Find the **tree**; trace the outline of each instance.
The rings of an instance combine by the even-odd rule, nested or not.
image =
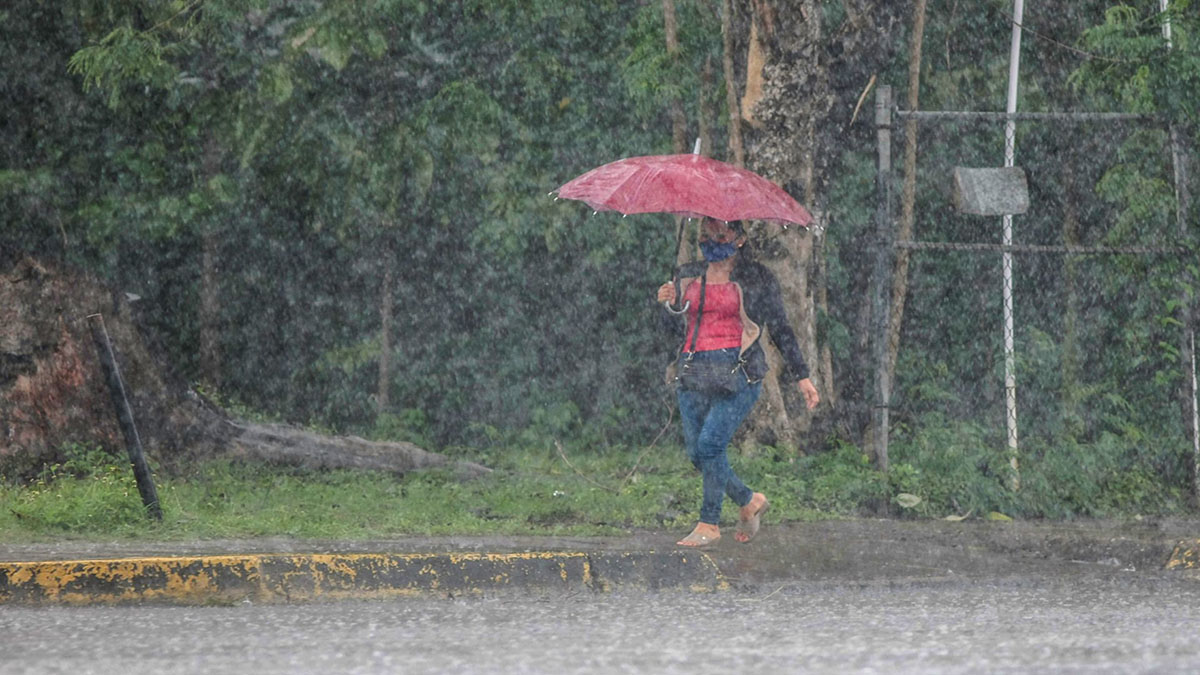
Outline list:
[[[749,107],[762,127],[746,129],[747,165],[791,188],[796,197],[818,211],[831,201],[829,191],[842,169],[837,166],[846,146],[865,133],[864,125],[850,126],[854,104],[872,75],[893,67],[895,37],[901,27],[901,9],[890,4],[866,3],[850,0],[829,5],[803,0],[788,2],[740,4],[740,35],[748,35],[747,24],[755,22],[764,55],[762,97]],[[862,400],[853,392],[861,390],[864,373],[851,355],[842,355],[845,374],[837,378],[818,356],[816,344],[825,327],[820,326],[808,277],[813,265],[813,235],[792,231],[774,239],[760,254],[780,279],[795,325],[809,361],[817,367],[813,377],[826,400],[848,401]],[[852,403],[831,408],[818,433],[842,427],[861,428],[865,410]],[[791,410],[803,410],[791,392],[785,392]],[[787,31],[771,29],[784,23],[792,27]],[[744,40],[737,41],[739,52],[748,48]],[[838,223],[830,212],[831,234]],[[851,291],[847,297],[864,297]]]
[[[908,119],[905,125],[904,183],[901,200],[901,215],[896,235],[897,241],[913,240],[916,194],[916,171],[918,130],[916,120]],[[901,249],[896,252],[895,271],[892,279],[890,313],[888,324],[888,382],[894,381],[895,366],[908,283],[909,249]],[[908,89],[907,110],[919,110],[920,76],[924,35],[926,0],[915,0],[913,4],[913,17],[908,60]]]

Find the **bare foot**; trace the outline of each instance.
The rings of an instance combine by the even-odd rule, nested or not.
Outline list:
[[[701,522],[697,524],[693,531],[683,539],[677,542],[677,545],[687,547],[698,548],[702,548],[713,544],[720,539],[720,532],[718,526]]]
[[[741,508],[739,523],[734,536],[739,543],[746,543],[755,537],[761,526],[761,517],[769,507],[769,503],[763,493],[754,493],[750,502]]]

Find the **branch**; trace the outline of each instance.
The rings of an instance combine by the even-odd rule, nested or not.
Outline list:
[[[619,489],[615,489],[604,485],[594,480],[582,472],[570,462],[565,453],[562,443],[556,438],[554,442],[559,455],[567,465],[583,478],[594,485],[615,494],[619,494]]]

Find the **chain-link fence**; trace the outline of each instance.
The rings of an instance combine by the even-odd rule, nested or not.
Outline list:
[[[1194,343],[1193,251],[1186,222],[1186,176],[1175,166],[1182,161],[1179,134],[1152,116],[1077,112],[1049,113],[920,112],[895,109],[888,86],[877,91],[877,253],[872,294],[875,383],[874,453],[883,468],[889,463],[889,440],[915,427],[971,427],[970,439],[987,444],[1001,460],[983,468],[1004,473],[1009,487],[1019,489],[1024,459],[1085,462],[1092,451],[1113,459],[1103,471],[1123,471],[1194,493],[1198,452]],[[956,168],[1000,167],[1008,163],[1024,171],[1028,208],[1024,213],[985,215],[967,213],[955,180]],[[916,155],[893,152],[915,139]],[[883,318],[901,313],[898,331]],[[1016,147],[1015,162],[1002,151]],[[1000,194],[1000,204],[1017,196]]]

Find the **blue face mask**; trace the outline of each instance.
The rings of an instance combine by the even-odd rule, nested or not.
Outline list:
[[[738,249],[736,242],[719,243],[711,240],[700,241],[700,249],[706,261],[711,262],[720,262],[732,256],[737,253]]]

